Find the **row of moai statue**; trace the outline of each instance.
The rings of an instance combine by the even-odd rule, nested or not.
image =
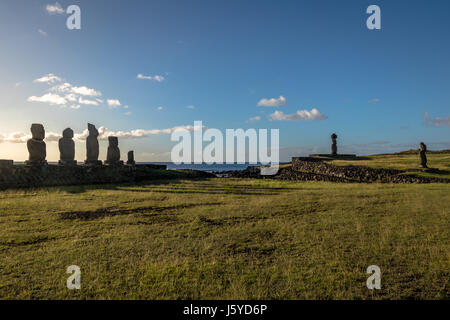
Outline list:
[[[43,124],[32,124],[31,128],[32,138],[27,141],[27,146],[29,153],[29,159],[25,164],[32,165],[46,165],[46,145],[44,141],[45,135],[45,130]],[[74,133],[72,129],[68,128],[63,131],[63,137],[59,139],[58,143],[60,155],[59,165],[72,166],[77,165],[77,161],[75,159],[75,144],[73,139]],[[88,128],[89,134],[86,141],[86,145],[87,157],[85,161],[85,165],[95,166],[102,165],[102,161],[98,160],[99,156],[99,144],[98,139],[99,133],[93,124],[88,124]],[[120,150],[118,146],[118,138],[113,136],[108,137],[109,144],[107,152],[107,158],[105,162],[106,165],[123,165],[124,163],[120,159]],[[134,152],[129,150],[128,155],[127,165],[135,165],[134,156]]]

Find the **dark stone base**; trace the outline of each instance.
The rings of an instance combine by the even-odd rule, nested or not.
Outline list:
[[[127,160],[126,165],[132,166],[136,165],[136,162],[134,161],[130,161],[132,162],[128,161]]]
[[[151,165],[139,164],[135,166],[89,166],[83,165],[69,166],[48,164],[44,166],[15,165],[8,167],[0,167],[0,190],[11,188],[22,188],[52,186],[87,185],[94,184],[108,184],[145,181],[154,179],[169,178],[169,179],[175,175],[166,172],[166,165]]]
[[[124,162],[122,161],[117,161],[113,162],[105,161],[105,163],[103,164],[110,166],[123,166]]]
[[[24,162],[26,164],[24,165],[31,166],[47,166],[48,164],[46,160],[28,160]]]
[[[324,157],[338,159],[356,158],[357,156],[354,154],[312,154],[308,156],[311,157]]]
[[[88,166],[102,166],[102,161],[98,160],[85,160],[84,164]]]
[[[14,164],[13,160],[0,160],[0,167],[9,167],[13,166],[13,162]]]
[[[66,166],[75,166],[77,165],[77,161],[75,160],[59,160],[58,163],[59,165]]]

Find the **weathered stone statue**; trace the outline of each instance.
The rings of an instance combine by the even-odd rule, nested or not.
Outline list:
[[[75,144],[73,140],[74,134],[73,130],[69,128],[66,128],[63,132],[63,137],[59,139],[58,146],[59,146],[60,156],[59,164],[62,165],[76,165],[78,161],[74,160],[75,156]]]
[[[423,168],[428,168],[427,165],[427,160],[426,153],[427,149],[426,145],[422,142],[420,142],[420,153],[421,163],[420,167]]]
[[[334,132],[331,136],[332,141],[331,150],[331,154],[333,155],[337,155],[337,141],[336,143],[337,136]]]
[[[123,161],[120,161],[120,150],[118,147],[118,138],[113,136],[109,136],[108,138],[109,144],[107,152],[107,159],[104,164],[113,165],[123,165]]]
[[[29,153],[29,160],[25,162],[28,165],[46,165],[47,161],[45,160],[46,156],[46,145],[44,141],[45,136],[45,132],[44,128],[42,124],[32,124],[31,129],[32,137],[33,138],[27,141],[27,146]]]
[[[128,153],[128,157],[127,164],[130,165],[135,165],[134,155],[134,151],[129,151]]]
[[[87,158],[85,162],[85,164],[90,165],[100,165],[103,163],[102,162],[98,160],[99,154],[99,146],[98,139],[99,133],[97,129],[96,129],[94,125],[88,123],[88,127],[89,135],[86,140]]]

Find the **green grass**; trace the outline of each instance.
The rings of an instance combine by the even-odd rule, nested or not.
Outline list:
[[[0,191],[0,297],[4,299],[400,299],[450,299],[450,184],[411,185],[307,183],[267,180],[233,179],[209,179],[191,181],[157,181],[136,185],[69,187],[7,191]],[[382,289],[377,291],[367,290],[365,269],[372,264],[379,265],[382,273]],[[66,284],[68,265],[80,265],[82,290],[67,290]]]
[[[435,168],[441,171],[438,173],[433,173],[423,172],[419,169],[420,159],[419,154],[398,154],[376,155],[360,157],[358,160],[338,160],[324,161],[336,165],[357,165],[368,166],[374,168],[384,168],[406,170],[411,170],[411,174],[422,176],[445,178],[450,179],[450,153],[427,153],[428,167],[431,168]],[[416,169],[418,171],[412,171]]]

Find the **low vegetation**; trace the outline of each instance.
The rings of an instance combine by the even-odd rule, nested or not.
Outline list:
[[[61,187],[0,191],[0,297],[4,299],[401,299],[450,299],[450,184],[409,185],[399,184],[347,184],[246,179],[213,179],[191,180],[160,180],[139,184]],[[381,290],[368,290],[366,286],[366,268],[371,265],[379,265],[382,273]],[[68,290],[66,268],[77,264],[81,269],[81,290]]]

